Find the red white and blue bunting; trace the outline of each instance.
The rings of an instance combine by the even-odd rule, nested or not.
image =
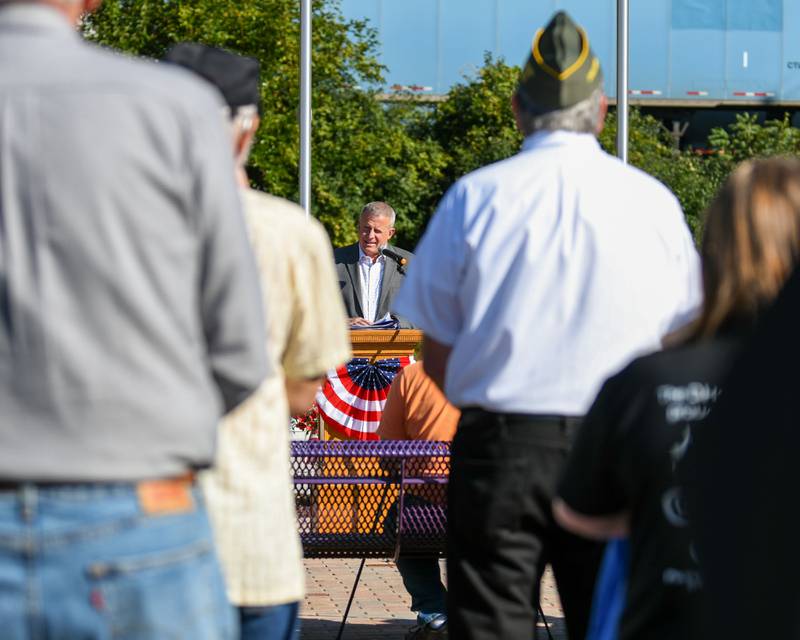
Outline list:
[[[338,369],[329,371],[327,379],[321,390],[317,393],[316,400],[323,420],[333,432],[342,437],[360,440],[378,440],[376,433],[391,383],[400,370],[414,361],[413,357],[406,356],[380,360],[370,363],[370,358],[355,358]]]

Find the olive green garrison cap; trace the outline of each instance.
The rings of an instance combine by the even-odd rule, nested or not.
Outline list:
[[[603,78],[599,60],[591,49],[586,32],[572,20],[566,12],[558,11],[547,26],[536,33],[532,43],[531,52],[519,78],[517,94],[527,108],[543,113],[567,108],[587,99],[595,89],[602,86]]]

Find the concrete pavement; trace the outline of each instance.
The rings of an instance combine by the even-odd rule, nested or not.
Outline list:
[[[413,626],[415,619],[409,608],[410,602],[394,563],[386,560],[367,560],[348,619],[342,640],[402,640],[409,627]],[[353,559],[317,559],[305,560],[307,596],[301,610],[301,640],[335,640],[360,561]],[[548,570],[542,585],[542,604],[554,640],[566,640],[563,616],[552,576]],[[538,638],[547,639],[547,634],[543,627],[538,630]]]

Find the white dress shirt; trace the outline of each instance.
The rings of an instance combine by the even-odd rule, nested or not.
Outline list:
[[[386,257],[380,254],[375,261],[364,253],[359,244],[359,260],[358,264],[359,270],[360,290],[362,303],[363,317],[370,322],[376,322],[376,318]]]
[[[691,318],[701,302],[699,259],[677,200],[661,183],[602,151],[593,135],[543,131],[525,140],[521,153],[463,177],[446,193],[428,227],[393,307],[437,341],[452,347],[445,383],[447,396],[457,407],[478,406],[491,411],[539,414],[584,415],[603,381],[635,356],[658,348],[662,337]]]

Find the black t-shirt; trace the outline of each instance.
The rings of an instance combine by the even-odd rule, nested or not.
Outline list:
[[[559,494],[572,509],[585,515],[602,516],[628,511],[631,515],[630,566],[626,605],[620,625],[620,639],[641,638],[690,638],[695,634],[701,583],[685,512],[682,490],[677,483],[675,469],[691,445],[692,433],[706,416],[720,393],[720,385],[739,349],[741,340],[728,336],[659,352],[636,360],[604,384],[577,436],[560,485]]]
[[[689,495],[697,545],[704,568],[704,602],[708,615],[706,637],[730,640],[761,638],[788,640],[800,639],[800,268],[796,269],[772,308],[765,312],[725,384],[725,391],[693,443],[691,457],[681,472],[695,488]]]

